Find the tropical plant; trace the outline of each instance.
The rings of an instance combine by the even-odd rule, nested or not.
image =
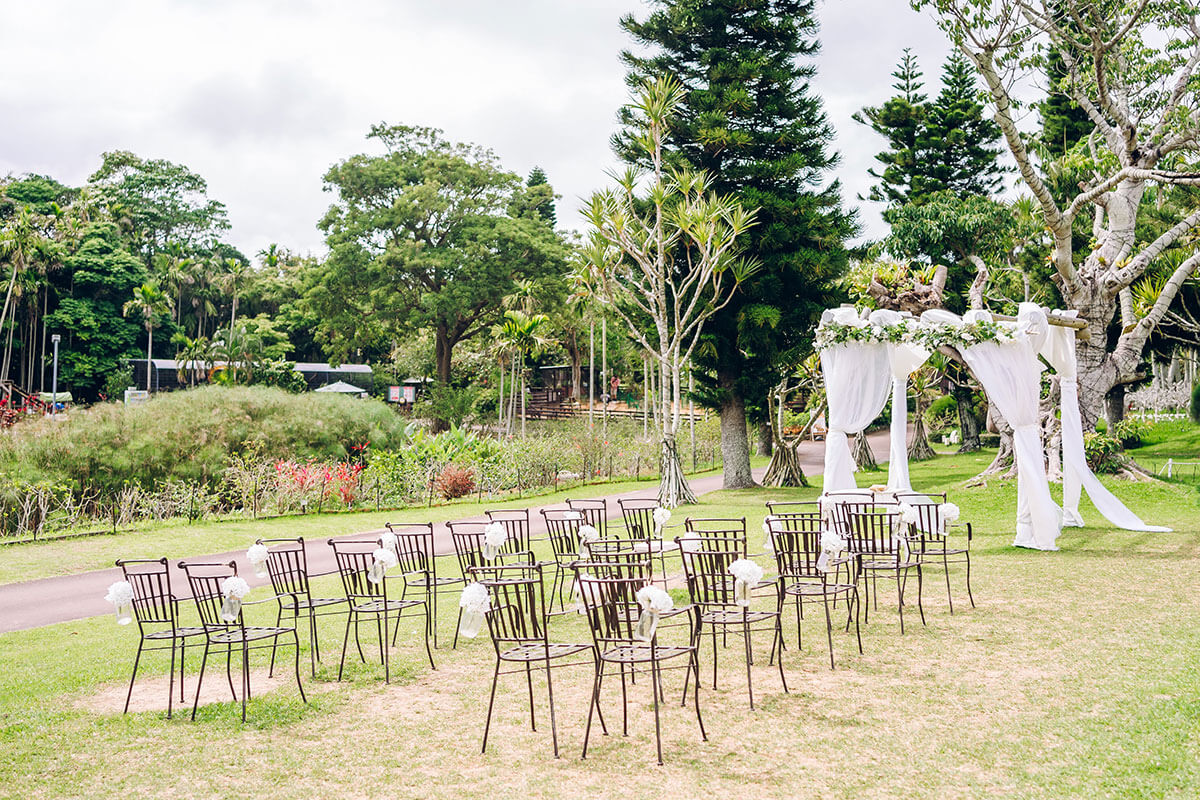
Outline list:
[[[158,326],[158,316],[170,312],[171,302],[156,283],[147,281],[133,290],[133,298],[126,302],[123,308],[123,314],[127,317],[132,314],[141,316],[148,333],[146,363],[147,368],[146,383],[147,392],[151,389],[153,334],[153,329]]]

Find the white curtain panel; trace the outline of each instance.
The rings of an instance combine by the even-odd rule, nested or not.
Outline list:
[[[1100,482],[1089,467],[1086,460],[1081,416],[1079,412],[1075,331],[1069,328],[1050,326],[1045,342],[1041,348],[1041,353],[1058,374],[1060,383],[1063,466],[1063,506],[1064,524],[1080,528],[1084,523],[1078,507],[1082,488],[1086,488],[1089,496],[1098,511],[1115,526],[1126,530],[1166,532],[1171,528],[1146,524],[1105,487]],[[1077,312],[1058,312],[1058,314],[1074,316]]]
[[[819,355],[825,381],[828,413],[823,482],[825,491],[855,489],[856,484],[853,474],[855,468],[848,437],[861,431],[881,413],[887,401],[891,380],[887,346],[881,343],[865,343],[851,342],[823,349]],[[862,327],[871,324],[851,308],[825,310],[820,324],[835,323]]]
[[[907,448],[907,384],[909,376],[923,365],[930,355],[930,351],[916,343],[887,343],[889,367],[892,379],[891,405],[890,452],[888,467],[888,480],[887,487],[889,491],[910,490],[911,486],[908,467]],[[899,323],[905,317],[898,312],[890,310],[875,310],[870,315],[869,320],[873,325],[884,327]]]
[[[1012,427],[1018,479],[1018,505],[1017,528],[1014,546],[1045,550],[1057,550],[1056,541],[1062,526],[1062,512],[1051,497],[1046,474],[1039,420],[1040,375],[1042,370],[1037,354],[1047,334],[1048,324],[1044,313],[1036,304],[1021,303],[1015,328],[1016,338],[1009,342],[986,341],[962,348],[961,353],[989,397]],[[928,311],[921,316],[924,322],[955,323],[991,320],[990,313],[975,310],[968,312],[964,321],[947,311]]]

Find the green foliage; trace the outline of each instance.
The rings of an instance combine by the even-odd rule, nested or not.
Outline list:
[[[256,385],[279,388],[292,393],[304,393],[309,388],[303,376],[295,370],[295,362],[280,360],[271,360],[259,364],[254,372],[251,385]]]
[[[1112,437],[1116,439],[1123,449],[1136,448],[1140,446],[1152,427],[1151,423],[1141,417],[1127,416],[1113,426]]]
[[[1112,474],[1120,471],[1121,465],[1119,457],[1120,443],[1114,438],[1100,432],[1085,432],[1084,437],[1085,455],[1089,467],[1095,474]]]
[[[343,460],[363,443],[386,448],[403,442],[403,420],[382,402],[314,393],[295,395],[275,388],[210,386],[155,396],[147,403],[126,409],[121,403],[108,403],[73,411],[65,422],[33,421],[18,427],[0,445],[0,470],[28,479],[43,479],[112,492],[129,483],[149,487],[166,480],[202,481],[221,474],[231,457],[252,442],[274,458]]]
[[[1192,421],[1196,423],[1200,423],[1200,382],[1192,387],[1189,406],[1189,415]]]
[[[131,363],[127,362],[107,373],[102,390],[103,398],[118,400],[122,399],[126,389],[133,386],[133,368]]]
[[[707,407],[720,408],[739,399],[747,402],[753,414],[761,414],[767,393],[793,365],[797,355],[808,348],[819,311],[838,300],[831,287],[848,263],[842,243],[855,232],[854,216],[841,208],[840,185],[828,175],[839,159],[832,151],[833,133],[818,97],[811,92],[813,57],[818,50],[816,5],[810,0],[721,0],[699,3],[689,0],[655,0],[644,22],[627,15],[620,23],[647,56],[624,52],[628,83],[635,87],[647,79],[667,76],[680,82],[685,92],[666,138],[667,160],[707,172],[714,193],[735,197],[747,209],[757,209],[756,224],[743,236],[744,251],[759,267],[742,282],[730,302],[707,322],[693,361],[699,366],[697,399]],[[646,164],[634,143],[633,116],[623,115],[625,130],[615,140],[617,152],[626,162]]]
[[[428,388],[423,397],[415,404],[414,413],[421,418],[446,421],[451,427],[461,426],[464,420],[472,413],[479,390],[475,387],[457,387],[447,384],[435,384]]]
[[[952,395],[943,395],[932,402],[926,410],[926,418],[930,425],[931,429],[937,430],[955,425],[957,421],[957,401]],[[948,418],[950,419],[950,425],[936,424]]]

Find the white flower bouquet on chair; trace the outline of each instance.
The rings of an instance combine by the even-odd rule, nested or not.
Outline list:
[[[247,550],[246,555],[255,575],[260,578],[264,578],[268,576],[268,548],[261,543],[256,543]]]
[[[654,532],[655,537],[661,538],[663,534],[663,529],[666,524],[671,518],[671,510],[660,506],[654,510],[653,514]]]
[[[738,559],[729,564],[728,570],[734,577],[734,595],[736,604],[747,609],[751,603],[751,590],[761,582],[764,572],[761,566],[748,559]]]
[[[132,621],[132,604],[134,593],[131,584],[122,580],[111,584],[104,599],[114,606],[118,625],[129,625]]]
[[[250,588],[245,580],[233,574],[222,581],[220,588],[224,598],[219,618],[225,623],[235,623],[239,618],[244,598],[248,595]]]
[[[632,638],[639,641],[648,642],[653,641],[661,614],[672,610],[674,606],[671,596],[664,590],[656,586],[649,585],[638,590],[635,597],[642,611]]]
[[[398,564],[398,559],[394,548],[380,547],[374,550],[372,554],[372,563],[367,576],[369,581],[377,585],[384,581],[386,572]]]
[[[489,562],[494,560],[507,542],[507,530],[505,526],[499,522],[492,522],[484,528],[484,542],[482,554],[484,559]]]
[[[587,561],[591,559],[590,550],[590,545],[599,540],[600,536],[598,531],[594,526],[585,524],[579,527],[578,531],[579,547],[577,555],[580,561]]]
[[[460,599],[461,617],[459,625],[459,635],[468,638],[475,638],[479,633],[485,621],[486,615],[490,608],[490,596],[486,586],[476,581],[464,587]]]

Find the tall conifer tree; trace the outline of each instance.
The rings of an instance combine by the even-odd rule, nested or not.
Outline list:
[[[847,258],[842,244],[855,231],[853,216],[841,208],[840,185],[825,180],[838,159],[829,149],[833,134],[820,103],[808,86],[814,72],[810,59],[819,49],[814,0],[653,0],[651,13],[644,22],[627,15],[620,22],[641,49],[622,53],[631,86],[653,76],[668,75],[681,82],[687,93],[668,142],[673,157],[712,174],[715,192],[736,195],[746,209],[758,208],[757,225],[749,231],[746,253],[762,262],[760,270],[739,287],[733,301],[708,322],[697,357],[700,401],[720,411],[726,488],[751,485],[746,415],[761,413],[767,392],[794,364],[797,353],[808,347],[818,314],[830,302],[831,282],[844,271]],[[613,147],[626,160],[636,159],[626,134],[617,134]]]

